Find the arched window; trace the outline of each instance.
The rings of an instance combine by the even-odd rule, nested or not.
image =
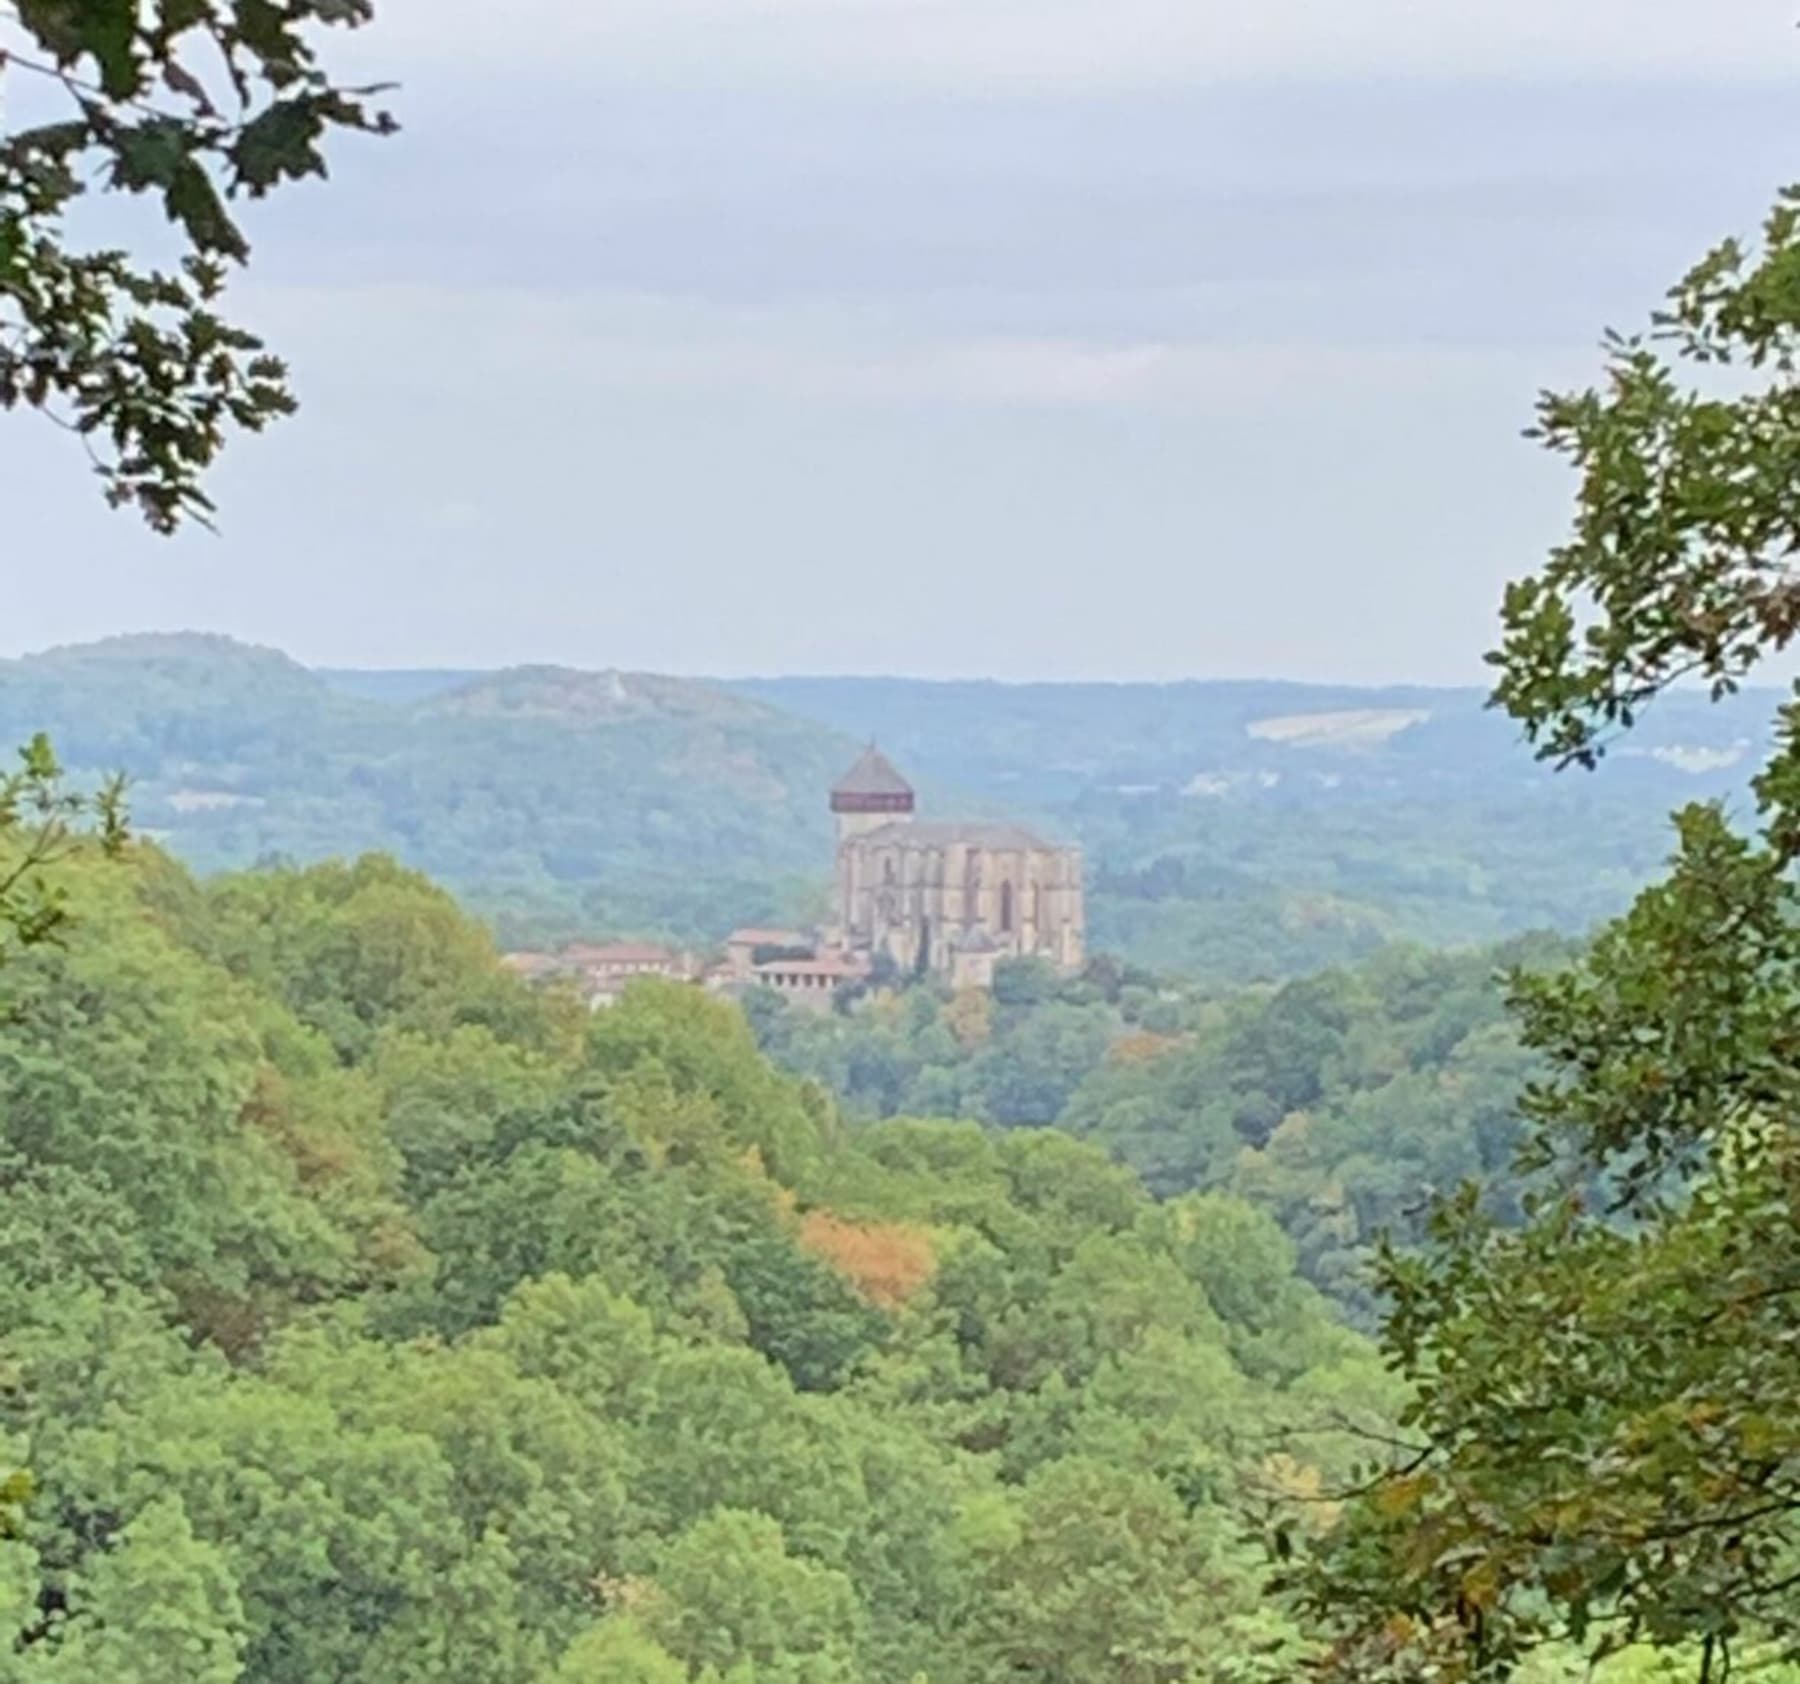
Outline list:
[[[1013,888],[1010,881],[1003,881],[1000,890],[999,925],[1000,933],[1011,934],[1014,927],[1014,901]]]
[[[894,858],[890,855],[884,860],[884,881],[890,885],[896,883],[896,874]]]

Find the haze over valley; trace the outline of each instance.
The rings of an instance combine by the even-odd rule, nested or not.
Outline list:
[[[213,636],[133,636],[0,663],[0,733],[45,728],[83,776],[127,770],[138,824],[203,871],[385,850],[448,883],[513,946],[619,936],[716,944],[736,925],[805,922],[821,909],[831,871],[829,785],[863,742],[875,738],[918,781],[930,807],[1033,822],[1085,848],[1093,948],[1201,981],[1231,985],[1302,974],[1402,939],[1457,946],[1543,928],[1578,934],[1619,909],[1668,852],[1673,806],[1741,791],[1767,725],[1757,697],[1725,709],[1683,692],[1665,697],[1599,776],[1537,765],[1478,690],[1366,689],[1283,683],[1021,685],[805,677],[721,682],[543,667],[498,672],[306,670],[282,655]]]

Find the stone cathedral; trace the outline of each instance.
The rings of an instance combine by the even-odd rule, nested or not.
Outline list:
[[[1080,850],[1051,844],[1011,823],[942,823],[915,820],[915,791],[884,754],[872,744],[831,790],[830,804],[837,824],[837,946],[850,954],[889,957],[903,971],[937,974],[957,986],[988,987],[997,959],[1038,955],[1068,974],[1083,965],[1085,915]]]

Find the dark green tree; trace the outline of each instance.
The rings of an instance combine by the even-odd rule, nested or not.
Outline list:
[[[1772,751],[1756,780],[1757,822],[1743,834],[1714,806],[1679,814],[1673,869],[1570,970],[1516,982],[1524,1039],[1551,1067],[1527,1092],[1524,1168],[1536,1178],[1523,1227],[1507,1231],[1483,1215],[1473,1187],[1440,1203],[1424,1253],[1384,1257],[1388,1353],[1415,1389],[1401,1456],[1376,1470],[1300,1583],[1335,1642],[1330,1672],[1346,1680],[1511,1678],[1524,1656],[1560,1638],[1599,1658],[1640,1642],[1668,1651],[1701,1680],[1720,1680],[1754,1644],[1800,1658],[1800,922],[1800,699],[1781,708]],[[1721,697],[1792,640],[1800,619],[1800,190],[1786,192],[1768,219],[1760,249],[1726,241],[1680,282],[1646,337],[1612,338],[1602,387],[1541,399],[1537,434],[1581,475],[1574,530],[1540,573],[1507,591],[1496,695],[1547,758],[1590,767],[1669,685],[1696,678]]]
[[[323,144],[332,130],[392,131],[393,119],[367,102],[380,90],[336,86],[318,59],[318,35],[328,27],[356,28],[370,20],[373,0],[19,0],[0,15],[0,83],[39,80],[64,108],[57,120],[0,136],[0,407],[38,409],[84,441],[111,503],[135,508],[159,532],[212,512],[202,481],[232,427],[255,431],[295,408],[284,365],[254,336],[219,313],[228,273],[251,254],[231,202],[264,196],[284,183],[327,173]],[[88,249],[75,242],[67,225],[72,204],[96,185],[100,192],[153,198],[174,228],[179,258],[171,268],[150,267],[119,246]]]

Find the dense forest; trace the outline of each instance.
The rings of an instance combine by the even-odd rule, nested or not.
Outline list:
[[[1473,1178],[1503,1178],[1520,1138],[1516,1098],[1535,1068],[1506,1009],[1504,976],[1522,967],[1550,969],[1571,950],[1542,936],[1465,954],[1393,947],[1356,966],[1281,985],[1210,995],[1100,959],[1079,978],[1061,980],[1034,960],[1002,966],[993,996],[915,987],[827,1017],[793,1008],[769,993],[746,1002],[762,1046],[779,1065],[827,1084],[856,1116],[970,1116],[1004,1128],[1055,1126],[1100,1146],[1133,1169],[1157,1195],[1225,1191],[1271,1214],[1295,1247],[1302,1273],[1349,1310],[1367,1313],[1367,1249],[1381,1231],[1414,1235],[1429,1198]]]
[[[483,932],[427,881],[382,858],[197,880],[151,844],[62,863],[74,918],[8,963],[0,1051],[6,1207],[0,1262],[0,1678],[246,1684],[450,1679],[510,1684],[874,1684],[878,1681],[1243,1684],[1296,1678],[1312,1648],[1292,1608],[1270,1589],[1269,1528],[1318,1530],[1405,1400],[1378,1354],[1296,1270],[1290,1206],[1230,1159],[1277,1159],[1294,1111],[1254,1151],[1251,1094],[1292,1072],[1334,1129],[1353,1132],[1359,1096],[1422,1081],[1415,1108],[1498,1034],[1486,963],[1394,955],[1368,970],[1200,1012],[1175,1058],[1190,1082],[1216,1081],[1236,1143],[1210,1172],[1202,1143],[1158,1198],[1096,1144],[1039,1128],[846,1117],[818,1082],[777,1072],[736,1008],[684,986],[645,981],[601,1014],[511,977]],[[1153,1010],[1125,996],[1084,1006],[1038,997],[1029,972],[1009,979],[995,1014]],[[1108,1116],[1133,1061],[1093,1069],[1069,1118]],[[1457,1171],[1482,1129],[1464,1118],[1431,1148]],[[979,1009],[914,993],[892,1009],[915,1017]],[[1620,1684],[1661,1674],[1631,1653],[1602,1672]],[[1551,1648],[1520,1678],[1576,1678]]]
[[[1512,731],[1472,691],[1368,690],[1280,684],[992,685],[862,680],[712,684],[642,675],[541,668],[499,673],[312,673],[280,655],[215,638],[146,635],[0,663],[0,741],[46,730],[78,773],[130,771],[137,822],[202,871],[386,850],[443,882],[515,946],[614,934],[711,943],[739,924],[810,923],[824,912],[832,844],[823,791],[870,733],[898,754],[931,812],[1022,817],[1086,848],[1092,947],[1218,987],[1296,977],[1357,960],[1394,941],[1478,945],[1543,927],[1578,935],[1622,908],[1668,853],[1667,810],[1690,797],[1735,793],[1764,726],[1751,706],[1710,711],[1699,696],[1670,695],[1651,713],[1643,744],[1623,745],[1604,778],[1555,777],[1516,752]],[[1579,858],[1565,845],[1571,831],[1589,838]]]
[[[317,1684],[319,1678],[563,1684],[592,1680],[1248,1680],[1291,1676],[1299,1632],[1265,1595],[1256,1528],[1271,1503],[1337,1482],[1397,1401],[1374,1350],[1336,1322],[1269,1216],[1215,1191],[1158,1202],[1099,1149],[1056,1133],[924,1120],[848,1126],[821,1087],[772,1070],[736,1009],[688,988],[646,983],[600,1015],[517,983],[446,895],[383,859],[197,881],[150,844],[63,866],[78,917],[7,966],[0,1057],[6,1215],[0,1238],[0,1454],[12,1506],[0,1552],[0,1678]]]

